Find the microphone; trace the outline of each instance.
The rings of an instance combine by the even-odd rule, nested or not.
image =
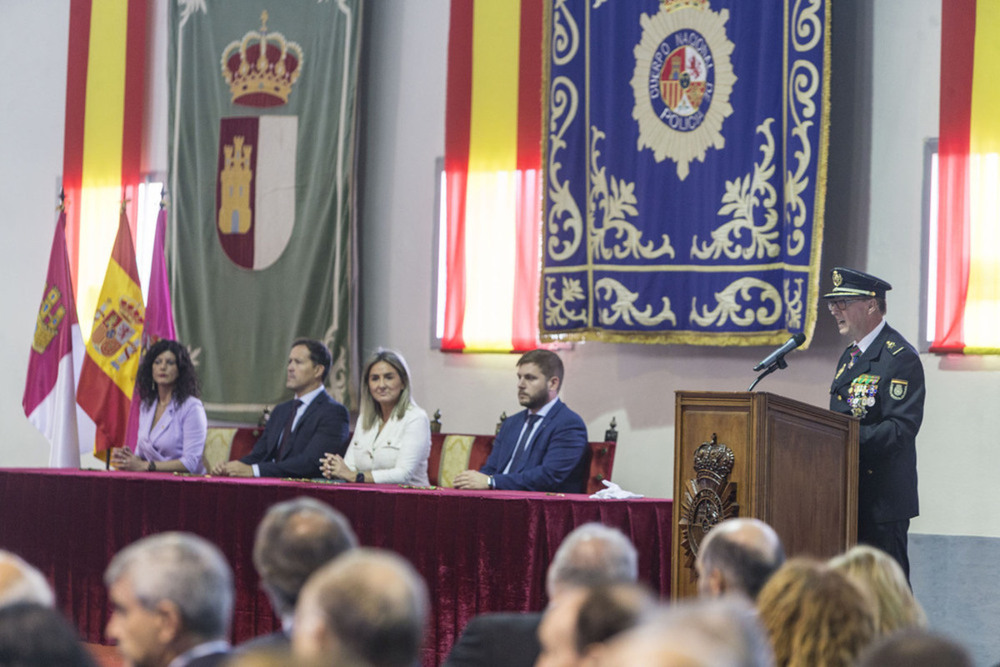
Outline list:
[[[780,347],[775,350],[752,369],[755,371],[759,371],[768,367],[782,359],[787,353],[798,347],[805,342],[806,338],[805,334],[801,333],[797,333],[792,336]]]

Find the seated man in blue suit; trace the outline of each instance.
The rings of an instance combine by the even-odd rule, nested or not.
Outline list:
[[[344,454],[348,443],[349,416],[345,407],[329,396],[323,385],[332,362],[329,350],[322,342],[309,339],[298,339],[293,343],[288,358],[286,387],[294,391],[295,398],[275,407],[262,435],[248,455],[239,460],[220,463],[212,471],[212,475],[239,477],[287,477],[304,478],[321,477],[320,460],[327,453]]]
[[[494,489],[582,493],[586,485],[585,453],[588,447],[586,427],[582,419],[558,399],[564,373],[563,365],[559,356],[549,350],[537,349],[526,353],[517,361],[518,401],[526,410],[504,420],[487,461],[480,471],[468,470],[455,476],[454,488],[483,490]]]

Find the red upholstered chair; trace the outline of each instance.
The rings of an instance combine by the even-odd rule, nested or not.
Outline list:
[[[616,419],[612,418],[609,429],[605,432],[605,442],[589,442],[589,447],[585,456],[589,461],[589,475],[587,481],[586,493],[591,495],[605,488],[602,481],[611,479],[618,435],[616,428]]]

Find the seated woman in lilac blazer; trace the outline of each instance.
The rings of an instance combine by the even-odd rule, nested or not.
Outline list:
[[[207,431],[207,421],[193,364],[185,348],[176,341],[163,339],[153,344],[146,353],[139,368],[136,385],[139,393],[140,407],[137,445],[134,453],[126,448],[115,448],[112,452],[112,463],[117,469],[132,471],[206,473],[202,461]]]

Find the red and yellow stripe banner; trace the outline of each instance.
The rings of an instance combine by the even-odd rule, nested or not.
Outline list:
[[[447,279],[443,349],[469,351],[505,351],[531,349],[537,346],[541,193],[542,53],[544,4],[542,0],[454,0],[451,7],[445,149],[445,173],[447,232]]]
[[[145,79],[147,2],[143,0],[72,0],[70,6],[63,180],[67,213],[67,242],[80,319],[86,331],[95,309],[105,267],[116,233],[120,205],[123,198],[130,199],[128,211],[132,220],[136,220],[138,200],[136,190],[140,177]]]
[[[940,104],[938,242],[935,338],[930,351],[975,354],[1000,354],[1000,114],[1000,91],[995,82],[1000,76],[1000,3],[971,0],[943,0]]]

